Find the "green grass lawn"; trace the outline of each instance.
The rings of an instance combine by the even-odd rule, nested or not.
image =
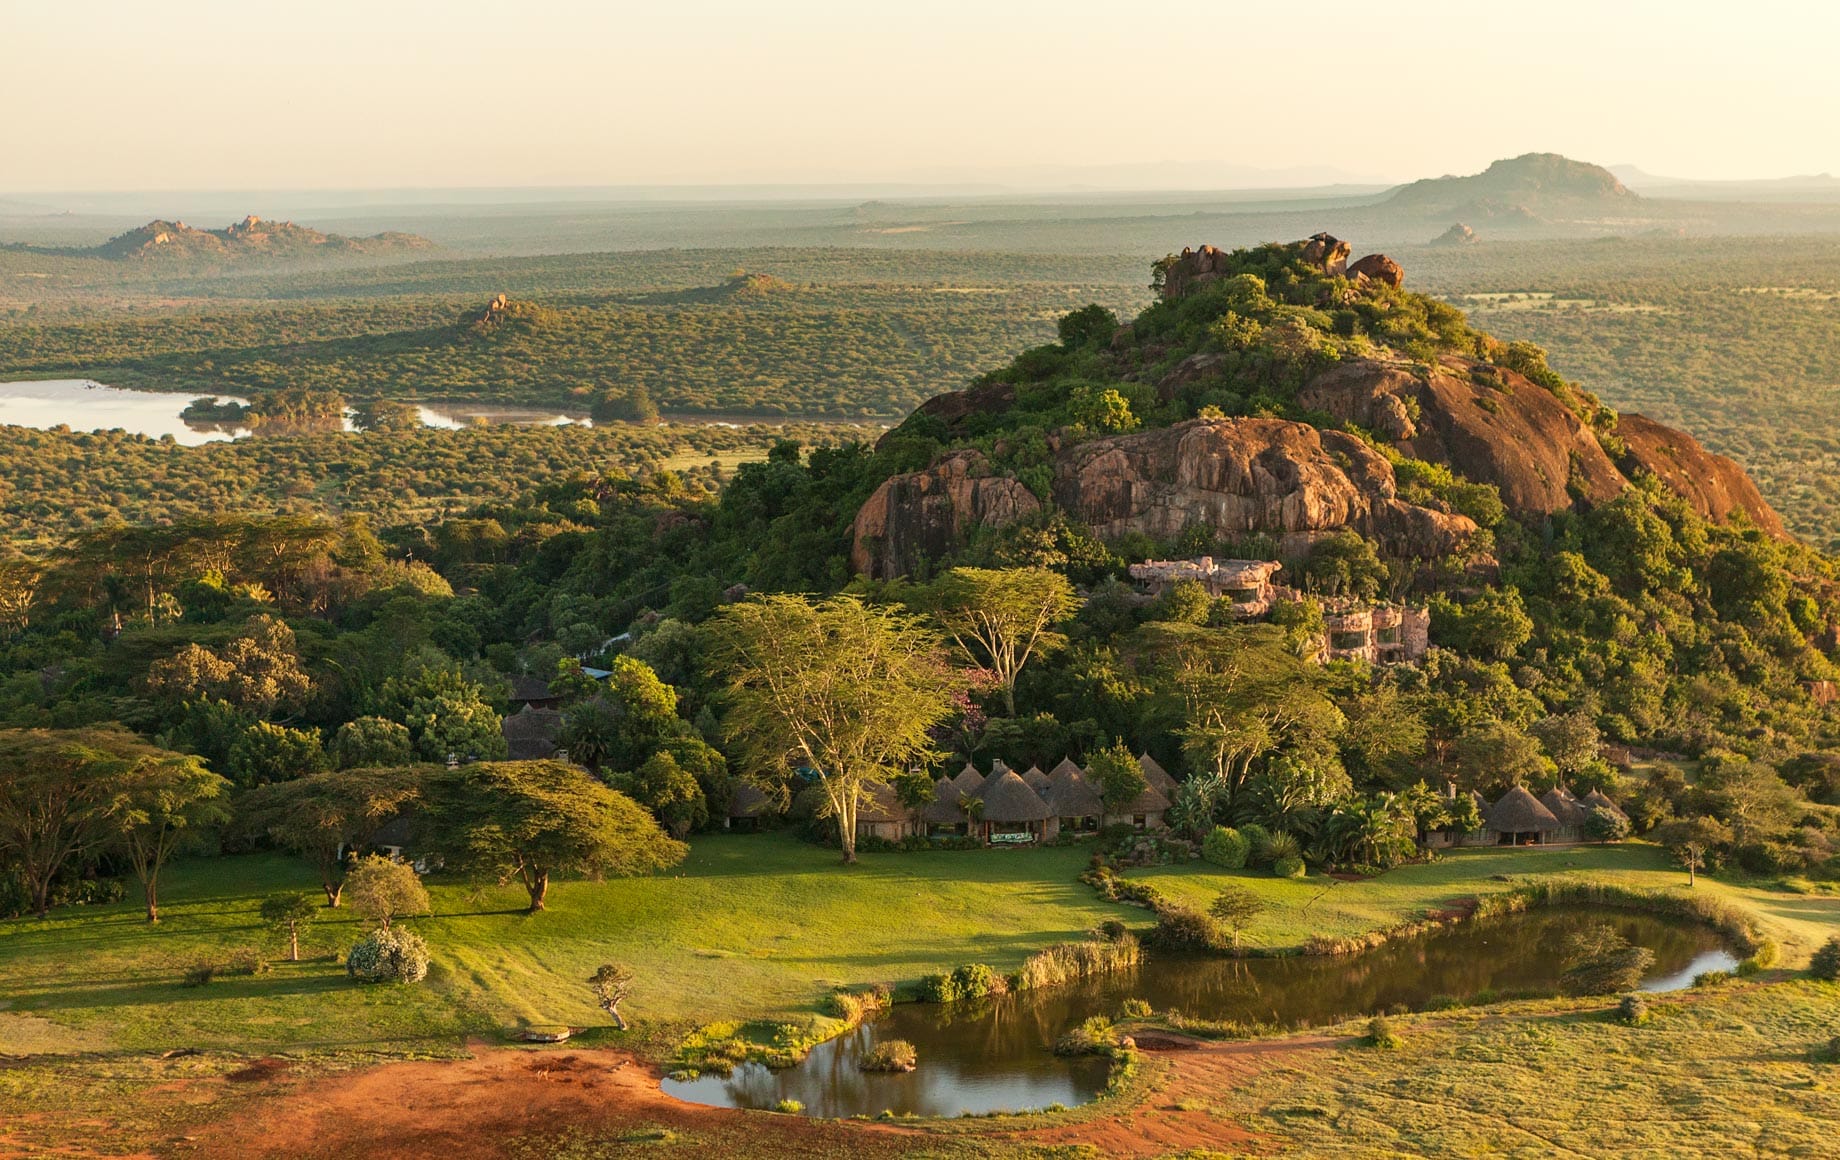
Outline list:
[[[1840,898],[1790,894],[1753,885],[1727,883],[1701,876],[1696,886],[1688,888],[1685,875],[1659,847],[1633,841],[1617,845],[1503,849],[1477,848],[1445,852],[1434,862],[1404,866],[1370,880],[1342,881],[1314,873],[1299,879],[1277,879],[1261,871],[1225,871],[1202,862],[1132,871],[1130,876],[1154,883],[1163,893],[1204,909],[1228,880],[1250,888],[1270,905],[1247,929],[1250,944],[1273,949],[1297,946],[1313,935],[1347,937],[1424,917],[1430,912],[1455,906],[1465,898],[1509,890],[1539,876],[1574,875],[1650,891],[1696,891],[1723,899],[1761,918],[1766,932],[1783,944],[1784,962],[1799,965],[1820,942],[1840,931]]]
[[[557,883],[544,914],[525,916],[521,889],[433,883],[434,915],[409,922],[430,941],[435,965],[427,985],[366,988],[347,983],[336,956],[359,936],[358,921],[347,911],[325,912],[304,940],[312,962],[283,963],[278,940],[257,921],[256,907],[269,892],[314,888],[304,863],[274,854],[190,860],[169,869],[161,925],[148,928],[134,903],[56,911],[49,919],[0,921],[0,1052],[169,1048],[448,1051],[465,1036],[530,1023],[604,1024],[582,981],[601,961],[626,961],[639,977],[627,1014],[654,1029],[749,1017],[794,1017],[811,1013],[833,987],[904,981],[974,960],[1008,971],[1040,947],[1081,935],[1109,917],[1146,926],[1146,912],[1102,902],[1075,879],[1090,855],[1086,849],[870,854],[846,869],[834,853],[781,834],[700,836],[683,866],[657,878]],[[1227,878],[1243,881],[1273,903],[1250,932],[1260,946],[1292,946],[1313,934],[1352,935],[1414,919],[1471,895],[1505,889],[1539,874],[1579,874],[1655,889],[1685,890],[1684,876],[1651,846],[1466,851],[1361,882],[1225,873],[1201,863],[1133,872],[1172,894],[1204,906]],[[1790,895],[1702,879],[1698,890],[1718,893],[1762,915],[1796,963],[1840,924],[1840,898]],[[187,964],[254,947],[274,959],[274,971],[184,989],[178,982]]]

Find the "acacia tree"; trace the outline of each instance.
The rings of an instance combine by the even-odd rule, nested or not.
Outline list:
[[[220,800],[231,783],[207,768],[199,758],[138,745],[122,756],[132,757],[133,763],[121,776],[111,812],[117,843],[143,888],[147,922],[158,923],[158,882],[161,870],[174,852],[197,838],[201,829],[227,821],[230,814]]]
[[[0,862],[10,862],[24,879],[34,912],[42,918],[48,913],[52,886],[59,873],[76,861],[93,854],[116,837],[115,818],[124,775],[133,767],[133,759],[123,755],[143,745],[131,734],[117,726],[68,731],[14,730],[0,732]]]
[[[311,861],[319,873],[328,908],[340,906],[346,858],[367,845],[375,832],[418,801],[429,767],[404,767],[356,769],[325,773],[256,787],[241,798],[236,809],[239,828],[249,834],[262,834]]]
[[[1235,883],[1226,884],[1209,907],[1209,915],[1230,930],[1235,948],[1239,947],[1243,930],[1266,908],[1266,903],[1245,886]]]
[[[1075,612],[1079,603],[1067,578],[1044,568],[983,569],[955,568],[942,575],[926,592],[926,602],[937,621],[975,667],[988,663],[1002,688],[1008,717],[1015,717],[1015,686],[1020,673],[1033,657],[1050,653],[1064,646],[1067,639],[1052,628]]]
[[[684,859],[688,848],[665,833],[647,810],[575,767],[558,761],[481,762],[440,773],[431,781],[429,843],[449,868],[506,882],[516,879],[527,889],[530,914],[545,909],[548,884],[556,874],[631,876],[668,868]]]
[[[1689,886],[1695,885],[1697,871],[1705,868],[1714,851],[1734,840],[1731,829],[1712,818],[1703,816],[1669,823],[1656,828],[1653,836],[1689,873]]]
[[[272,928],[285,935],[288,940],[290,961],[299,961],[299,937],[303,930],[310,925],[318,909],[308,894],[300,892],[291,892],[267,897],[261,904],[260,911],[261,919]]]
[[[587,981],[598,1003],[615,1021],[619,1030],[628,1030],[628,1025],[618,1006],[626,999],[634,978],[633,972],[623,964],[603,963]]]
[[[347,876],[345,893],[354,908],[373,920],[381,930],[389,930],[395,917],[411,914],[427,914],[431,908],[430,898],[414,869],[405,863],[373,854],[359,859]]]
[[[857,808],[871,787],[885,785],[933,753],[928,731],[948,716],[955,680],[946,664],[939,637],[909,616],[844,595],[816,603],[802,596],[774,595],[726,607],[715,622],[711,670],[724,681],[729,708],[724,726],[745,775],[765,786],[778,786],[795,768],[814,771],[823,790],[825,813],[838,821],[844,863],[854,864]]]

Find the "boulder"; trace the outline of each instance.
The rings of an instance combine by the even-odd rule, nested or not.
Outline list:
[[[1386,255],[1376,253],[1367,255],[1352,264],[1348,268],[1348,275],[1357,281],[1364,278],[1383,283],[1396,289],[1403,285],[1404,275],[1403,267]]]
[[[992,381],[978,384],[964,390],[941,393],[930,398],[917,408],[912,415],[929,417],[944,424],[949,438],[956,439],[964,434],[970,420],[985,414],[1000,414],[1012,408],[1016,398],[1016,388],[1013,383]]]
[[[1496,485],[1507,507],[1517,515],[1539,517],[1573,507],[1575,497],[1594,504],[1616,496],[1628,483],[1588,429],[1554,395],[1513,371],[1462,358],[1449,358],[1422,378],[1406,361],[1354,360],[1337,365],[1307,384],[1297,398],[1301,405],[1365,427],[1391,438],[1406,455],[1447,465],[1469,480]]]
[[[1012,479],[990,475],[988,460],[976,450],[960,450],[946,455],[923,471],[895,476],[883,482],[856,515],[853,527],[852,567],[861,574],[889,577],[912,573],[923,559],[938,559],[960,545],[976,525],[1004,526],[1039,510],[1042,503],[1024,485]]]
[[[1769,506],[1743,469],[1733,460],[1706,450],[1693,436],[1634,413],[1621,414],[1615,432],[1629,450],[1621,463],[1627,473],[1650,473],[1683,498],[1702,516],[1718,523],[1728,523],[1734,513],[1742,512],[1752,523],[1773,536],[1787,538],[1789,534],[1777,513]]]
[[[1328,276],[1338,276],[1347,273],[1347,261],[1352,249],[1349,244],[1325,232],[1314,235],[1305,243],[1302,256]]]
[[[1353,436],[1276,418],[1190,420],[1170,427],[1082,443],[1056,457],[1053,493],[1056,503],[1107,540],[1135,531],[1168,540],[1197,524],[1225,537],[1260,531],[1277,537],[1287,555],[1301,553],[1314,540],[1346,527],[1373,538],[1387,555],[1432,558],[1458,551],[1477,528],[1469,519],[1399,501],[1389,461]]]

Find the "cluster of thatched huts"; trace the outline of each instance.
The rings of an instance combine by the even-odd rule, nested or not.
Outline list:
[[[1147,785],[1133,800],[1113,810],[1104,805],[1101,787],[1070,759],[1064,759],[1048,774],[1035,767],[1019,773],[998,760],[986,776],[970,761],[957,776],[936,780],[933,800],[915,812],[904,805],[892,790],[879,789],[859,808],[857,836],[897,840],[916,835],[931,837],[969,837],[991,845],[1029,844],[1053,839],[1061,833],[1095,832],[1107,826],[1125,824],[1140,830],[1160,830],[1177,781],[1146,753],[1137,759]]]
[[[1590,818],[1601,810],[1626,823],[1628,819],[1618,805],[1600,790],[1593,789],[1581,799],[1560,784],[1537,797],[1525,787],[1516,785],[1490,805],[1474,790],[1470,794],[1482,819],[1482,828],[1471,832],[1447,832],[1431,836],[1433,845],[1454,846],[1523,845],[1581,842],[1591,839]]]

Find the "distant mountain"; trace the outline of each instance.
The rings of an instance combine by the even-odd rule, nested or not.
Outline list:
[[[1531,222],[1548,216],[1629,211],[1642,199],[1606,168],[1548,153],[1532,153],[1494,162],[1482,174],[1424,179],[1400,187],[1380,203],[1382,208],[1474,220]]]
[[[226,259],[265,258],[297,259],[306,257],[381,254],[434,248],[428,240],[413,234],[390,232],[359,238],[322,232],[290,222],[271,222],[252,215],[222,229],[196,229],[182,222],[156,220],[119,235],[82,253],[114,260],[154,258]]]
[[[1647,196],[1717,200],[1791,201],[1804,198],[1825,201],[1840,196],[1840,179],[1828,173],[1756,179],[1714,180],[1676,177],[1652,174],[1632,165],[1611,166],[1611,171],[1629,187]]]

